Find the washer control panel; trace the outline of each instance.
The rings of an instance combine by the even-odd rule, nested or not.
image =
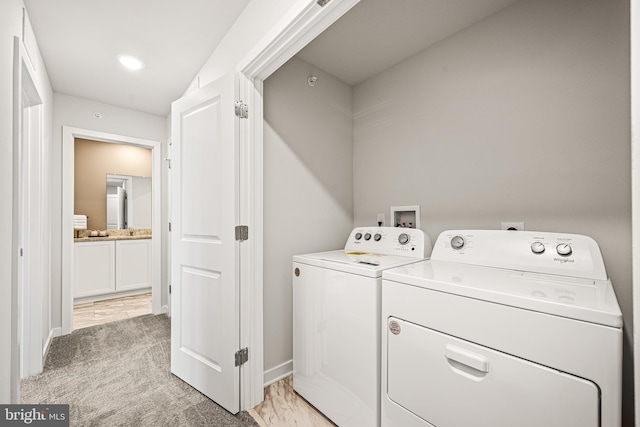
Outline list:
[[[357,227],[351,233],[345,245],[345,252],[358,252],[373,253],[385,255],[391,255],[406,256],[418,258],[427,258],[431,255],[432,245],[429,236],[421,230],[409,228],[387,227]]]
[[[596,242],[588,236],[572,234],[526,231],[483,230],[449,230],[441,233],[434,246],[431,259],[533,272],[563,275],[600,280],[608,280],[601,252]]]

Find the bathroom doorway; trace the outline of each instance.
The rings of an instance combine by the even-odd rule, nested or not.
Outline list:
[[[99,295],[129,299],[135,295],[151,294],[151,313],[157,314],[168,311],[162,308],[162,301],[168,301],[168,295],[162,295],[161,274],[162,229],[161,224],[161,142],[63,126],[63,141],[62,272],[62,334],[67,334],[74,330],[74,303],[92,304],[104,298]],[[99,207],[95,214],[80,214],[74,219],[77,209],[91,210],[88,204],[76,203],[76,179],[75,175],[76,141],[87,141],[107,145],[101,148],[114,149],[122,148],[135,151],[150,150],[150,184],[140,183],[140,188],[151,189],[142,198],[146,200],[143,206],[150,206],[150,225],[147,221],[130,222],[126,225],[142,225],[137,228],[132,227],[108,229],[106,217],[107,205],[107,174],[132,177],[130,182],[143,182],[139,175],[126,174],[124,169],[99,171],[100,187],[99,196],[105,200],[94,201],[105,208]],[[149,286],[142,286],[140,264],[149,264]],[[145,306],[144,297],[140,296],[132,313],[138,313]],[[79,281],[83,277],[96,277],[94,281],[85,281],[88,287],[79,291]],[[86,216],[86,227],[76,230],[73,225],[83,221],[81,216]],[[148,208],[138,208],[138,214]],[[83,246],[89,246],[83,251],[77,252]],[[116,279],[120,285],[119,289],[115,288]],[[123,276],[122,271],[132,272]],[[116,271],[116,263],[122,267]],[[99,190],[88,190],[90,194]],[[135,206],[131,214],[136,215]],[[76,260],[81,268],[77,269]],[[115,302],[120,305],[123,300]]]
[[[146,314],[152,313],[151,273],[152,203],[152,152],[150,148],[75,138],[74,143],[74,291],[74,330]]]

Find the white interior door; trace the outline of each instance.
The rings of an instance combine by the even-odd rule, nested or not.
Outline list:
[[[234,75],[219,79],[172,104],[172,163],[171,167],[172,253],[171,284],[172,288],[171,371],[176,375],[232,413],[239,412],[239,367],[235,367],[235,353],[239,348],[239,314],[238,245],[234,238],[237,215],[238,157],[236,140],[234,106]]]

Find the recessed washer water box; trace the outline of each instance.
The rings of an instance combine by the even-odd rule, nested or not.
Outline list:
[[[420,205],[412,205],[410,206],[392,206],[390,209],[390,217],[392,227],[415,228],[420,229]]]

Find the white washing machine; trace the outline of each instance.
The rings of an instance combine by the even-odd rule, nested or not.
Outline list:
[[[622,316],[598,246],[591,238],[579,235],[520,231],[458,231],[444,231],[435,243],[431,260],[383,271],[382,310],[383,328],[381,413],[383,426],[410,427],[434,426],[441,427],[617,427],[621,425]]]
[[[340,427],[380,425],[380,348],[381,326],[380,318],[381,278],[383,270],[419,261],[429,256],[432,246],[429,238],[422,230],[390,227],[358,227],[352,231],[343,250],[293,256],[293,361],[294,365],[293,386],[298,393]]]

